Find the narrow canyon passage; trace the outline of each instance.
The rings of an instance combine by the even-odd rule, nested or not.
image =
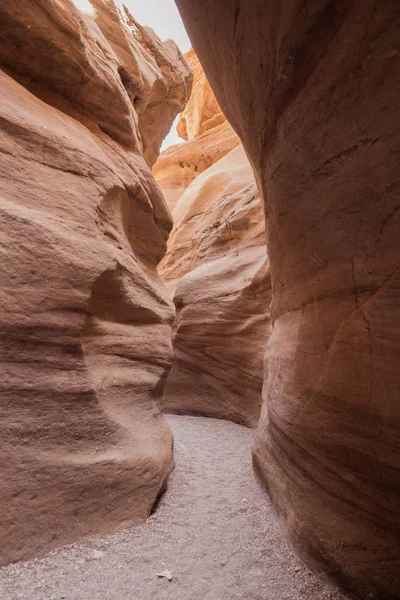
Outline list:
[[[345,600],[345,596],[311,574],[286,546],[264,492],[252,472],[250,451],[253,430],[226,421],[205,418],[169,415],[168,419],[175,435],[176,468],[170,479],[169,486],[156,511],[145,524],[83,544],[56,550],[41,558],[10,565],[0,570],[0,599],[5,600],[33,598],[37,600],[145,600],[150,599],[191,600]],[[156,577],[165,569],[172,572],[172,582]]]
[[[0,275],[0,473],[0,600],[103,599],[325,600],[345,596],[310,573],[307,567],[327,573],[358,600],[400,600],[400,403],[400,180],[399,176],[400,2],[347,2],[343,0],[146,0],[146,14],[155,17],[154,30],[135,13],[136,0],[0,0],[0,255],[4,258]],[[168,3],[184,29],[185,49],[157,26],[168,19]],[[288,549],[286,539],[308,567]]]

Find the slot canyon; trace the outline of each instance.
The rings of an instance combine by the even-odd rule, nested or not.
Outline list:
[[[396,2],[325,0],[175,0],[192,47],[185,52],[136,17],[133,0],[0,0],[0,75],[1,275],[0,348],[1,379],[0,598],[91,600],[349,600],[400,600],[400,180],[397,172],[400,149],[400,5]],[[176,129],[178,138],[168,147],[164,139]]]

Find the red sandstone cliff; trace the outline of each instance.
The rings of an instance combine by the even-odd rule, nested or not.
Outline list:
[[[192,92],[188,103],[180,118],[177,129],[178,133],[187,143],[170,146],[161,154],[153,168],[153,172],[162,190],[171,211],[173,210],[182,194],[194,179],[233,149],[240,144],[240,140],[226,119],[217,102],[198,59],[192,49],[185,55],[194,72],[194,79]]]
[[[260,413],[264,350],[270,330],[269,304],[271,296],[269,265],[265,249],[265,228],[262,207],[251,168],[240,145],[198,177],[185,192],[174,211],[175,225],[169,241],[167,254],[160,266],[160,273],[167,285],[176,287],[174,298],[177,314],[174,326],[174,359],[164,392],[164,405],[167,411],[189,414],[198,414],[227,419],[253,427],[257,424]]]
[[[2,265],[0,327],[2,386],[1,414],[0,563],[19,559],[67,542],[106,531],[147,517],[173,466],[172,436],[158,404],[163,380],[172,360],[171,327],[174,311],[155,268],[163,256],[171,223],[169,211],[149,168],[177,112],[183,108],[190,92],[191,76],[188,65],[172,41],[164,46],[151,30],[139,26],[128,13],[122,15],[111,0],[92,0],[93,13],[80,13],[70,0],[21,0],[0,5],[1,114],[0,153],[2,188],[0,203]]]
[[[179,129],[189,138],[188,142],[163,153],[158,162],[176,158],[178,147],[181,160],[190,163],[196,177],[183,193],[173,211],[174,226],[168,242],[167,254],[159,266],[159,271],[170,292],[174,293],[177,315],[174,326],[174,362],[163,393],[165,410],[181,413],[205,415],[229,419],[250,426],[256,426],[260,413],[264,350],[270,330],[269,304],[271,296],[269,266],[265,248],[265,227],[263,211],[252,170],[242,146],[235,147],[220,159],[221,147],[216,140],[226,139],[237,144],[237,139],[216,101],[196,56],[191,51],[189,55],[195,74],[192,96],[180,120]],[[175,172],[170,168],[161,172],[161,186],[167,191],[176,183]],[[208,147],[209,168],[204,161],[203,146]],[[155,170],[156,178],[160,177],[160,170]]]
[[[383,3],[312,0],[306,3],[296,0],[199,1],[177,0],[193,43],[222,109],[242,140],[253,166],[265,205],[268,251],[271,267],[273,332],[267,345],[263,408],[254,446],[254,461],[270,493],[286,534],[308,563],[324,570],[360,598],[399,599],[400,479],[400,370],[400,228],[398,159],[400,146],[398,109],[400,94],[400,10],[396,0]]]

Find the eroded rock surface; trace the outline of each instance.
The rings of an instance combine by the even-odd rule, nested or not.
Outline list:
[[[262,207],[252,171],[242,146],[239,146],[198,177],[183,194],[174,211],[174,228],[169,239],[167,254],[159,267],[161,275],[171,292],[176,288],[174,299],[177,310],[174,339],[174,362],[164,390],[164,405],[168,411],[189,414],[199,414],[228,419],[250,426],[256,426],[260,414],[263,361],[266,340],[270,330],[269,306],[271,291],[269,268],[265,247],[265,227]]]
[[[188,103],[179,120],[177,130],[180,137],[184,139],[187,143],[174,145],[166,149],[160,156],[154,166],[153,172],[162,190],[171,211],[172,211],[185,190],[195,178],[210,167],[234,148],[240,144],[240,140],[226,119],[217,102],[198,59],[192,48],[185,56],[194,72],[194,79],[192,92]]]
[[[267,347],[263,411],[254,447],[254,460],[272,498],[287,536],[309,563],[324,570],[361,598],[397,599],[399,594],[400,485],[400,417],[399,400],[400,378],[400,228],[398,159],[400,144],[398,112],[400,86],[399,7],[395,0],[378,5],[375,1],[349,2],[255,0],[226,2],[177,0],[197,53],[224,112],[240,136],[254,166],[266,206],[268,250],[271,264],[274,328]]]
[[[0,201],[2,270],[1,275],[1,410],[0,563],[16,560],[89,535],[102,533],[147,517],[173,465],[171,432],[160,410],[159,396],[172,359],[171,336],[174,309],[155,270],[164,253],[172,219],[149,167],[157,155],[162,138],[189,95],[191,74],[186,62],[172,43],[163,46],[152,31],[138,26],[128,13],[122,14],[110,0],[92,0],[93,12],[80,13],[70,0],[22,0],[16,3],[2,3],[0,10],[1,114],[0,154],[2,187]]]

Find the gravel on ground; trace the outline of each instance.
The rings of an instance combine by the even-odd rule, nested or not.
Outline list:
[[[167,415],[175,436],[176,468],[170,479],[169,485],[156,510],[146,523],[101,538],[55,550],[43,557],[10,565],[0,569],[0,600],[270,600],[347,600],[345,596],[329,583],[313,575],[287,546],[283,539],[267,496],[252,471],[251,454],[252,430],[226,421],[206,418]]]

